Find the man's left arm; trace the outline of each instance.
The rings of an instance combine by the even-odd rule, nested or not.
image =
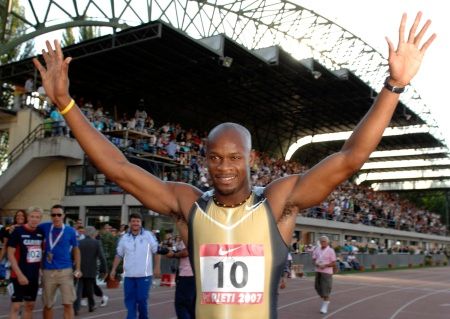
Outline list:
[[[295,205],[300,209],[308,208],[321,202],[337,186],[359,170],[375,149],[383,136],[384,130],[388,126],[399,100],[399,94],[392,91],[389,87],[406,87],[418,71],[425,53],[435,38],[435,33],[421,46],[422,39],[432,21],[427,21],[417,34],[418,27],[422,15],[419,11],[407,39],[404,38],[406,19],[406,13],[402,18],[399,30],[399,41],[396,49],[388,38],[386,38],[389,49],[389,55],[388,59],[390,76],[387,80],[388,84],[382,89],[373,105],[356,127],[350,137],[339,152],[327,157],[303,175],[290,176],[270,185],[268,195],[276,200],[270,200],[271,204],[278,202],[284,203],[289,202]],[[283,205],[274,209],[281,214]],[[283,199],[277,201],[276,197],[287,196]]]

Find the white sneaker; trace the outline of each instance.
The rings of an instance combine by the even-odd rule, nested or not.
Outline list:
[[[326,314],[328,311],[329,301],[324,301],[323,303],[322,301],[322,305],[320,309],[320,313],[322,314]]]
[[[83,298],[82,300],[81,298],[80,305],[83,306],[87,306],[88,304],[88,303],[87,299]]]
[[[109,298],[109,297],[105,295],[104,294],[100,303],[100,307],[105,307],[107,305]]]

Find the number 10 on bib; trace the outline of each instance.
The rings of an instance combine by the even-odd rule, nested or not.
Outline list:
[[[205,244],[200,246],[200,271],[202,291],[201,304],[261,304],[263,299],[265,271],[264,252],[263,245],[259,244]]]

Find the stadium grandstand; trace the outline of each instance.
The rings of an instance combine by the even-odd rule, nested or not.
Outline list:
[[[360,39],[320,15],[287,1],[224,1],[219,3],[206,1],[184,1],[183,14],[178,16],[175,1],[149,1],[146,17],[138,17],[139,23],[131,24],[121,16],[107,13],[100,19],[78,19],[78,9],[63,21],[29,21],[31,31],[0,48],[1,52],[52,30],[88,25],[111,27],[113,33],[65,47],[64,54],[73,57],[70,70],[71,92],[91,122],[125,153],[130,160],[163,179],[190,182],[205,190],[209,187],[203,156],[205,133],[215,125],[227,121],[237,122],[249,128],[259,158],[251,173],[255,185],[265,186],[275,177],[302,172],[341,147],[346,137],[370,107],[386,74],[387,66],[381,55]],[[441,189],[448,193],[450,169],[448,150],[418,93],[412,87],[397,108],[390,125],[376,151],[355,177],[342,185],[321,205],[299,213],[293,239],[312,244],[322,235],[329,235],[334,244],[343,246],[349,240],[363,247],[374,244],[380,249],[414,247],[419,251],[441,251],[449,249],[448,216],[440,216],[404,201],[394,191]],[[29,58],[0,66],[0,81],[4,95],[11,93],[11,99],[0,108],[0,130],[4,140],[8,139],[8,152],[0,165],[0,215],[4,222],[16,209],[38,205],[48,210],[53,203],[62,203],[66,208],[67,217],[72,220],[82,219],[87,226],[106,221],[117,228],[128,220],[128,214],[137,211],[143,213],[148,227],[155,229],[173,229],[172,221],[144,208],[137,200],[109,181],[93,167],[63,122],[48,120],[51,108],[44,94],[37,93],[41,82]],[[32,92],[25,93],[23,87],[30,78],[34,86]],[[51,10],[58,1],[47,4]]]

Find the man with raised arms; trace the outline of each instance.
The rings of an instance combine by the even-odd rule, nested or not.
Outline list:
[[[196,317],[200,319],[229,318],[276,318],[277,307],[276,292],[288,249],[286,243],[290,242],[296,219],[295,211],[317,205],[339,184],[358,171],[378,144],[391,119],[399,100],[399,95],[415,75],[420,67],[424,54],[435,38],[434,34],[423,42],[423,38],[430,24],[429,20],[419,29],[422,13],[419,12],[407,36],[405,37],[406,14],[402,16],[397,47],[388,39],[389,55],[389,77],[373,105],[339,152],[327,157],[304,174],[287,176],[274,181],[264,188],[252,188],[250,180],[250,168],[254,160],[250,132],[240,124],[224,123],[213,128],[209,134],[207,144],[207,165],[213,186],[212,190],[204,193],[190,184],[163,181],[128,161],[124,155],[88,122],[69,94],[68,68],[71,58],[64,58],[59,42],[55,41],[54,48],[47,41],[47,51],[42,51],[46,66],[34,59],[35,66],[40,72],[46,92],[64,116],[74,135],[93,163],[109,178],[138,199],[149,209],[184,221],[180,228],[183,241],[188,244],[190,257],[196,278],[197,299],[196,304]]]

